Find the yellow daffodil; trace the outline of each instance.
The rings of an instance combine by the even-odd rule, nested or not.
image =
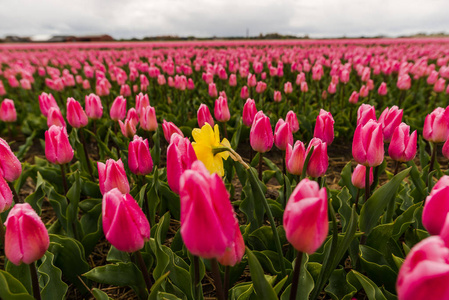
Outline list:
[[[230,147],[230,143],[225,137],[220,144],[220,137],[218,125],[215,125],[214,130],[207,122],[201,129],[195,128],[192,132],[193,139],[196,140],[192,144],[197,157],[200,161],[202,161],[210,173],[216,173],[220,176],[224,176],[223,159],[227,159],[229,156],[229,152],[225,151],[214,154],[213,149],[221,147]]]

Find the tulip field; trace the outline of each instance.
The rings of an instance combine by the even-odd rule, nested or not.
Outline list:
[[[0,44],[0,224],[0,299],[178,299],[189,300],[208,299],[231,300],[260,299],[367,299],[372,300],[449,299],[449,82],[449,39],[345,39],[335,40],[222,41],[127,43]]]

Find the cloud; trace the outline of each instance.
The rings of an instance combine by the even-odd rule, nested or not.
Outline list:
[[[446,15],[449,10],[449,1],[441,0],[429,0],[425,2],[418,0],[398,0],[394,1],[382,0],[317,0],[313,2],[286,0],[240,0],[218,1],[196,0],[168,0],[164,1],[146,0],[131,0],[127,1],[109,0],[90,1],[86,0],[72,1],[43,0],[39,1],[28,0],[0,1],[0,37],[12,34],[25,36],[41,34],[109,34],[116,38],[126,38],[162,35],[197,36],[201,37],[216,36],[245,36],[248,29],[251,36],[276,32],[283,34],[303,35],[308,34],[313,37],[360,36],[371,36],[382,34],[393,36],[422,32],[440,32],[449,29],[449,20]]]

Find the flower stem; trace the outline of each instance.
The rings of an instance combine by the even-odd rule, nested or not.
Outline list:
[[[35,262],[31,262],[33,263],[29,264],[30,269],[30,273],[32,282],[33,292],[34,297],[36,300],[40,300],[41,299],[39,283],[37,275],[37,270],[35,264]]]
[[[195,299],[199,299],[200,297],[199,293],[199,289],[198,289],[200,281],[199,266],[199,260],[198,256],[193,256],[194,277],[194,287]]]
[[[259,159],[258,174],[259,180],[262,181],[262,174],[263,158],[263,153],[259,152]]]
[[[369,183],[370,175],[370,171],[371,167],[367,166],[366,166],[365,185],[365,202],[367,201],[370,195],[370,181]]]
[[[8,184],[13,194],[14,199],[15,203],[23,203],[23,200],[20,199],[16,190],[13,183],[12,182],[8,182]]]
[[[95,183],[95,177],[94,179],[92,167],[90,159],[88,155],[86,139],[85,139],[83,131],[83,128],[80,128],[79,133],[80,131],[80,136],[81,142],[83,146],[84,151],[87,165],[88,169],[88,171],[93,182],[94,181]]]
[[[218,300],[225,300],[225,298],[221,280],[221,277],[218,263],[216,259],[214,257],[212,260],[211,258],[211,263],[212,273],[214,281],[216,293]]]
[[[355,206],[357,210],[358,207],[358,202],[360,194],[360,189],[357,189],[357,192],[355,200]]]
[[[431,172],[433,171],[437,153],[437,147],[436,143],[431,143],[431,146],[432,150],[430,163],[427,181],[427,185],[429,188],[431,177]]]
[[[227,124],[226,122],[223,122],[223,126],[224,136],[227,140],[228,139]]]
[[[67,185],[65,169],[64,164],[61,164],[60,166],[62,179],[63,183],[63,186],[64,190],[66,196],[68,192],[68,185]],[[67,200],[69,201],[68,197]]]
[[[138,266],[143,276],[148,292],[149,294],[152,286],[152,285],[150,277],[146,266],[140,251],[136,251],[135,254],[135,258],[136,256]]]
[[[298,290],[298,286],[300,273],[302,261],[303,252],[299,251],[298,252],[294,269],[291,288],[289,300],[294,300],[296,299],[296,295]]]
[[[224,293],[225,299],[228,299],[228,295],[230,282],[230,271],[231,267],[230,266],[226,266],[225,268],[224,281]]]

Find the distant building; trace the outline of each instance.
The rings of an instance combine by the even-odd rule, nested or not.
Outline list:
[[[91,35],[87,36],[77,36],[75,37],[75,41],[80,42],[101,42],[114,41],[114,37],[113,39],[110,35]]]
[[[10,36],[6,36],[4,40],[4,42],[9,43],[16,43],[31,42],[31,39],[28,37]]]

